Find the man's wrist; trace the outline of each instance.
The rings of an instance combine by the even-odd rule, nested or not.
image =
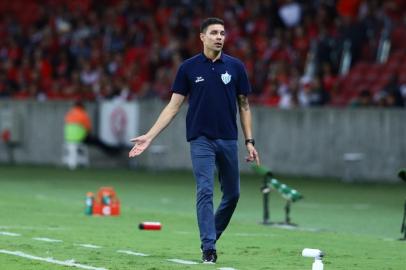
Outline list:
[[[254,147],[255,145],[255,140],[253,139],[246,139],[245,141],[245,145],[249,144],[249,143],[253,145]]]

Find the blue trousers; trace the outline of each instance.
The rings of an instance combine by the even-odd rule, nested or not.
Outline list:
[[[202,136],[195,139],[190,142],[190,147],[193,170],[196,182],[196,205],[198,224],[200,232],[200,237],[203,250],[216,249],[215,244],[229,223],[237,204],[240,193],[240,185],[238,161],[238,146],[236,140],[226,140],[218,139],[212,140]],[[216,166],[222,193],[222,199],[215,213],[213,205],[214,174]]]

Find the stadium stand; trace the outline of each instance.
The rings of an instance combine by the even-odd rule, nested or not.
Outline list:
[[[167,99],[174,74],[182,60],[199,52],[201,46],[196,34],[201,19],[211,15],[224,18],[228,32],[225,51],[242,59],[246,66],[254,91],[253,102],[267,106],[286,108],[314,106],[337,106],[358,105],[359,97],[372,96],[371,105],[390,107],[403,106],[406,95],[406,53],[404,45],[406,38],[406,3],[401,0],[313,0],[309,1],[277,0],[247,1],[169,1],[149,0],[137,1],[115,0],[15,0],[0,2],[0,98],[51,100],[82,100],[93,101],[117,98],[127,100],[155,97]]]

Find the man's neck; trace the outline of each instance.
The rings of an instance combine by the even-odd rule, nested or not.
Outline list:
[[[207,50],[205,48],[204,52],[203,52],[205,56],[214,62],[221,57],[221,53],[223,52],[219,51]]]

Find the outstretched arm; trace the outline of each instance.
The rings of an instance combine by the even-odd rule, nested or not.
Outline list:
[[[140,155],[144,150],[148,148],[153,139],[165,128],[166,128],[178,112],[185,99],[185,96],[175,93],[173,93],[170,101],[166,107],[162,111],[155,123],[149,131],[145,134],[135,138],[131,139],[131,142],[134,142],[134,146],[129,153],[129,157],[134,157]]]
[[[252,127],[251,113],[248,101],[248,98],[244,95],[239,95],[238,98],[238,102],[240,118],[241,125],[244,135],[245,139],[253,139],[252,134],[252,130],[251,125]],[[258,166],[260,164],[258,152],[257,151],[252,143],[247,143],[249,144],[246,144],[248,155],[245,159],[249,162],[251,162],[255,160]]]

